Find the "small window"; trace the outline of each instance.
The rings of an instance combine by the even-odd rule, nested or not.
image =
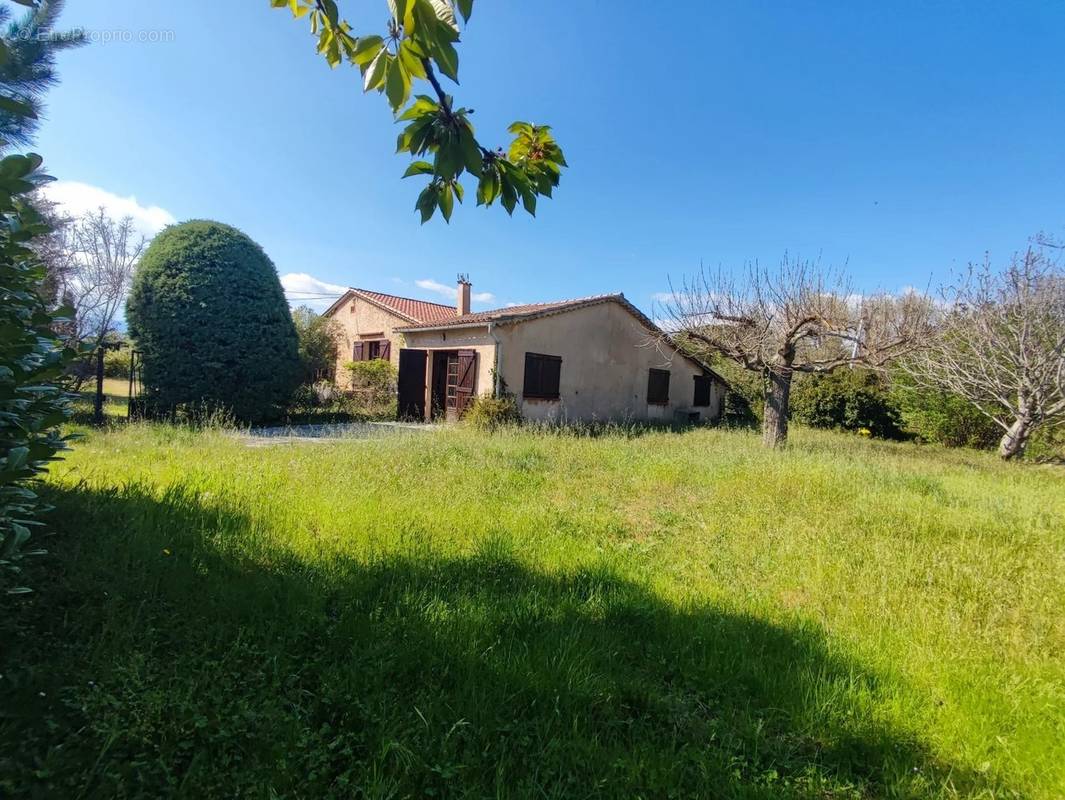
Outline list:
[[[560,374],[562,359],[556,356],[533,353],[526,353],[523,392],[524,397],[529,398],[559,400]]]
[[[365,361],[379,359],[390,360],[390,349],[391,342],[387,339],[382,339],[378,340],[366,340],[355,342],[353,353],[353,360],[358,361]]]
[[[669,404],[669,393],[670,371],[666,370],[651,368],[649,372],[647,395],[647,400],[648,404],[665,405]]]
[[[693,407],[709,407],[711,395],[711,381],[710,377],[703,375],[696,375],[694,378],[694,392]]]

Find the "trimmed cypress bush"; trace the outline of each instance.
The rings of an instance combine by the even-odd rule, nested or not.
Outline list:
[[[217,222],[198,220],[169,227],[154,239],[137,268],[127,306],[129,332],[141,354],[145,405],[148,412],[163,415],[182,413],[193,415],[222,410],[242,421],[255,422],[277,417],[298,383],[300,368],[297,333],[274,265],[260,247],[240,230]]]

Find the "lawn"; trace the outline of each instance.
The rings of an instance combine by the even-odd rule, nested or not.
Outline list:
[[[10,600],[0,619],[0,797],[435,797],[1061,798],[1065,787],[1065,470],[998,463],[988,455],[799,430],[786,453],[765,452],[753,434],[713,430],[590,437],[509,432],[491,436],[457,428],[385,439],[251,449],[225,433],[138,424],[88,434],[47,480],[53,533],[35,540],[50,550],[27,574],[36,592]]]
[[[104,401],[103,408],[105,418],[112,419],[124,419],[128,416],[129,387],[127,379],[105,378],[103,382]],[[94,376],[83,383],[81,389],[76,396],[74,404],[75,418],[80,422],[88,424],[92,419],[96,389],[97,384]]]

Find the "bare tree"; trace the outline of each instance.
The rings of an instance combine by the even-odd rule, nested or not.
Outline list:
[[[971,267],[962,280],[942,291],[946,302],[938,332],[927,348],[905,363],[906,368],[921,385],[962,396],[1004,430],[998,452],[1006,460],[1023,454],[1032,433],[1040,427],[1065,424],[1065,271],[1051,241],[1039,239],[1022,254],[1016,254],[1003,272],[993,271],[989,260]]]
[[[136,232],[131,217],[115,221],[102,207],[77,219],[67,228],[66,241],[71,257],[71,266],[64,276],[59,287],[59,299],[74,307],[74,323],[71,337],[72,343],[98,346],[114,328],[114,323],[130,287],[134,268],[147,244],[146,238]]]
[[[59,298],[60,287],[66,285],[72,277],[75,265],[76,254],[72,239],[72,227],[76,219],[64,211],[59,204],[49,199],[47,195],[40,191],[35,191],[29,198],[30,204],[50,228],[49,232],[36,237],[29,245],[46,269],[46,276],[40,291],[45,301],[51,306],[56,304]]]
[[[901,296],[853,294],[845,272],[813,262],[785,257],[777,268],[767,268],[752,262],[737,273],[704,270],[675,290],[665,309],[666,325],[676,347],[702,360],[716,353],[763,377],[765,390],[763,444],[772,448],[783,444],[787,437],[791,382],[795,372],[828,372],[848,364],[879,368],[916,347],[928,330],[930,302],[916,294]]]

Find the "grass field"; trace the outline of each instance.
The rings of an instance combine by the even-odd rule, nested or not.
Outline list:
[[[593,438],[520,432],[485,435],[457,429],[379,440],[250,449],[225,434],[143,424],[89,434],[49,477],[53,533],[35,540],[49,549],[26,576],[36,589],[0,615],[0,797],[435,797],[1061,798],[1065,791],[1065,480],[1062,468],[999,464],[989,456],[799,430],[786,453],[764,452],[753,434],[711,430]]]
[[[128,413],[129,386],[127,379],[105,378],[103,382],[104,400],[103,410],[106,418],[114,420],[126,418]],[[74,402],[75,417],[81,424],[89,424],[92,418],[96,387],[96,381],[94,377],[85,381]]]

